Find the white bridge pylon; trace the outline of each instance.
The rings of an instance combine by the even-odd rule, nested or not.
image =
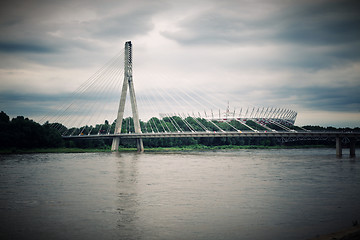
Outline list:
[[[124,73],[124,77],[121,95],[120,100],[114,134],[121,134],[122,123],[124,112],[127,92],[128,88],[130,93],[130,98],[133,116],[134,126],[135,133],[141,133],[141,131],[138,111],[135,93],[132,74],[132,45],[131,41],[125,42]],[[114,137],[112,143],[111,151],[117,151],[119,147],[120,141],[120,137]],[[143,142],[141,138],[140,138],[136,140],[137,142],[137,149],[140,153],[144,151]]]

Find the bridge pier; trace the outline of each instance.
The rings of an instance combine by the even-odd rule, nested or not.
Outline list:
[[[336,137],[336,155],[339,157],[343,156],[342,155],[342,147],[341,142],[342,138],[340,137]],[[352,138],[348,139],[350,140],[349,147],[350,153],[350,157],[355,157],[356,153],[355,155],[355,147],[356,139]]]
[[[144,148],[142,139],[140,138],[138,139],[136,139],[137,147],[137,152],[144,152]]]
[[[119,146],[120,142],[120,138],[118,137],[114,137],[112,142],[111,151],[118,151]]]
[[[351,138],[353,139],[350,139],[350,147],[349,145],[350,149],[350,157],[355,157],[355,143],[356,143],[355,139]]]
[[[112,142],[111,151],[118,151],[120,142],[120,137],[114,137]],[[139,139],[136,139],[137,152],[144,152],[144,148],[142,139],[141,138],[137,138]]]
[[[336,137],[336,156],[341,157],[342,155],[342,149],[341,140],[343,140],[339,137]]]

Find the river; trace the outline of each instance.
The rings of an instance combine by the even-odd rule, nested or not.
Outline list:
[[[222,239],[226,240],[235,239],[305,239],[351,226],[353,220],[360,220],[360,157],[350,158],[347,154],[340,158],[335,157],[335,149],[305,149],[213,151],[176,153],[89,153],[0,155],[0,239],[173,239]]]

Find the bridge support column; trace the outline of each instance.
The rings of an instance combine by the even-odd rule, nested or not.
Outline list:
[[[350,147],[349,145],[350,149],[350,157],[355,157],[355,141],[356,143],[355,139],[350,139]]]
[[[343,156],[342,155],[342,149],[341,140],[343,140],[339,137],[336,137],[336,155],[339,157]]]
[[[114,137],[112,142],[111,151],[118,151],[120,142],[120,138],[118,137]]]
[[[136,139],[137,147],[137,152],[144,152],[144,148],[142,139],[140,138],[138,139]]]

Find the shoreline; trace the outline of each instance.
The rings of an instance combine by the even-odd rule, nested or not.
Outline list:
[[[345,229],[335,232],[329,234],[321,235],[306,239],[307,240],[359,240],[360,238],[360,225]]]
[[[250,145],[241,146],[231,145],[210,146],[200,145],[188,145],[190,146],[176,147],[145,147],[144,152],[180,152],[203,151],[231,150],[250,149],[298,149],[321,148],[334,148],[324,145],[310,145],[288,146],[272,146]],[[17,149],[14,148],[10,149],[0,149],[0,154],[19,154],[42,153],[81,153],[104,152],[114,152],[109,148],[100,149],[94,148],[47,148],[25,149]],[[137,152],[137,148],[119,148],[118,152]]]

